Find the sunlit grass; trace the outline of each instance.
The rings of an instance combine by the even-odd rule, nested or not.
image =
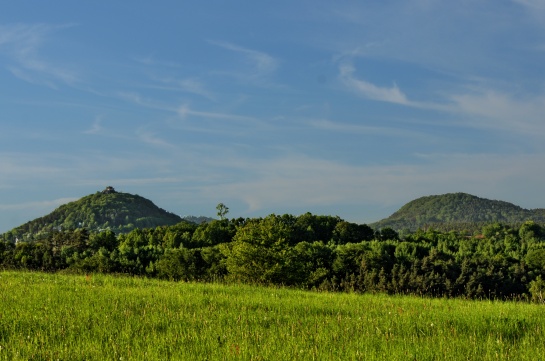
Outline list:
[[[538,360],[545,355],[544,331],[545,319],[542,306],[524,303],[435,299],[396,296],[319,293],[241,285],[178,283],[138,278],[99,275],[81,276],[35,273],[0,272],[0,360],[228,360],[232,359],[249,360],[476,360]]]

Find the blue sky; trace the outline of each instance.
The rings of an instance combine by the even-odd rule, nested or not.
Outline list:
[[[526,208],[545,207],[545,0],[444,1],[428,0],[373,1],[310,1],[93,1],[1,1],[0,22],[0,233],[47,213],[62,204],[113,185],[119,191],[142,195],[166,210],[182,215],[215,215],[219,201],[230,207],[229,217],[253,217],[276,213],[337,215],[352,222],[367,223],[387,217],[405,203],[420,196],[457,192],[508,201]]]

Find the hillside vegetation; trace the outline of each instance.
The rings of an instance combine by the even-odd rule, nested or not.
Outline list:
[[[158,226],[173,225],[182,221],[181,217],[157,207],[153,202],[138,195],[117,192],[110,186],[103,191],[86,196],[76,201],[62,205],[49,214],[26,223],[5,234],[7,238],[25,240],[38,239],[54,231],[69,230],[79,228],[85,228],[93,231],[110,230],[116,233],[126,233],[136,228],[153,228]]]
[[[279,285],[332,291],[375,292],[450,297],[532,300],[543,303],[545,292],[545,227],[529,219],[516,226],[497,222],[488,223],[475,233],[436,230],[431,227],[401,234],[388,227],[377,229],[345,221],[339,217],[315,215],[308,213],[299,216],[272,214],[264,218],[226,219],[227,207],[220,203],[217,208],[221,219],[199,224],[184,221],[168,226],[148,227],[154,219],[149,213],[157,208],[151,202],[135,196],[109,192],[86,197],[79,201],[59,208],[54,213],[71,215],[52,219],[63,220],[64,227],[69,221],[74,228],[41,230],[38,234],[29,227],[25,231],[32,235],[21,238],[11,231],[0,237],[0,268],[52,271],[119,273],[176,280],[229,281],[251,284]],[[510,215],[500,209],[510,209],[527,214],[519,207],[511,207],[508,203],[482,200],[472,196],[457,194],[444,197],[430,197],[404,207],[404,212],[409,214],[415,204],[424,203],[428,206],[413,209],[444,210],[441,200],[452,198],[465,200],[448,204],[474,204],[474,212],[479,213],[478,204],[491,203],[489,209],[498,209],[497,215]],[[91,219],[98,223],[99,215],[116,227],[116,218],[123,219],[124,209],[141,210],[144,217],[136,218],[145,228],[136,228],[127,233],[115,233],[110,229],[89,230],[83,220],[81,227],[74,227],[81,219]],[[97,214],[83,212],[94,209],[104,212]],[[43,223],[31,223],[43,227]],[[439,199],[438,206],[433,202]]]
[[[444,230],[473,230],[480,229],[483,225],[496,222],[513,225],[519,225],[526,221],[531,220],[537,223],[545,223],[545,209],[528,210],[504,201],[492,200],[481,198],[465,193],[452,193],[441,195],[436,195],[421,197],[406,204],[389,217],[370,225],[377,229],[388,227],[399,231],[403,230],[414,231],[418,229],[431,227]]]

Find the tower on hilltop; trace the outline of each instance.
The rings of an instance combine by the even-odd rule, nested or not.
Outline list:
[[[116,193],[115,189],[113,187],[109,186],[107,186],[102,192],[103,194],[107,194]]]

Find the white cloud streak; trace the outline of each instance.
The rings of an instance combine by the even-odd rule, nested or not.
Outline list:
[[[406,97],[395,84],[391,88],[379,87],[366,81],[357,79],[353,76],[355,70],[353,66],[348,64],[340,64],[340,81],[351,90],[366,98],[379,101],[387,102],[404,105],[410,105],[410,104]]]
[[[217,119],[238,121],[247,122],[256,122],[257,120],[256,118],[225,113],[220,113],[199,111],[193,110],[190,108],[188,104],[182,104],[178,109],[178,115],[183,119],[184,119],[190,116],[203,117],[201,118]]]
[[[149,86],[153,88],[165,90],[176,91],[198,95],[203,97],[209,100],[216,101],[216,95],[212,91],[208,90],[203,82],[197,79],[191,78],[182,79],[168,78],[159,78],[155,77],[152,79],[161,83],[161,85],[155,86]]]
[[[545,10],[545,0],[513,0],[514,2],[522,5],[532,10]]]
[[[181,104],[178,109],[177,113],[179,120],[170,122],[171,127],[175,129],[194,132],[204,134],[206,133],[227,136],[234,136],[238,138],[247,137],[251,134],[255,134],[259,132],[279,130],[273,124],[259,118],[223,112],[216,112],[196,110],[192,109],[189,104]]]
[[[271,77],[279,67],[280,61],[274,57],[264,52],[246,48],[227,42],[209,41],[210,44],[232,52],[241,56],[229,67],[229,64],[226,60],[223,65],[223,69],[210,72],[210,74],[230,77],[236,80],[242,84],[246,84],[263,88],[278,88],[283,86],[272,82]]]
[[[274,58],[266,53],[246,48],[226,42],[209,41],[212,44],[234,52],[244,55],[249,61],[253,66],[255,72],[254,75],[258,76],[262,76],[270,73],[276,70],[278,66],[278,61]]]
[[[102,133],[103,129],[102,122],[102,118],[100,117],[96,117],[91,127],[85,131],[84,130],[84,134],[98,134]]]
[[[167,149],[174,150],[178,149],[178,147],[170,143],[164,139],[158,136],[157,133],[147,130],[144,128],[138,128],[136,133],[139,139],[146,144],[161,148]]]
[[[77,198],[73,198],[67,197],[69,198],[61,198],[53,200],[37,201],[20,203],[16,204],[0,204],[0,211],[23,211],[21,210],[39,211],[49,209],[53,209],[58,207],[64,204],[77,200]]]
[[[57,81],[71,85],[77,82],[79,78],[77,74],[66,66],[57,65],[43,59],[39,54],[39,50],[44,44],[48,35],[52,32],[62,28],[70,27],[71,25],[54,26],[43,24],[36,24],[32,25],[24,24],[14,24],[10,25],[0,25],[0,51],[6,52],[13,59],[14,64],[7,66],[13,75],[27,82],[35,84],[43,85],[53,88],[57,88]]]
[[[449,97],[454,104],[454,109],[461,114],[471,116],[469,125],[479,127],[495,129],[512,132],[541,137],[545,134],[545,95],[517,98],[509,94],[491,89],[479,89],[476,91],[471,91],[466,93],[454,94]]]
[[[325,119],[315,119],[305,122],[311,127],[322,130],[352,134],[373,135],[377,135],[389,137],[398,137],[415,139],[424,138],[429,141],[430,137],[429,135],[423,132],[419,132],[405,129],[401,129],[398,127],[389,127],[371,126],[338,122]]]
[[[545,94],[529,95],[522,94],[518,96],[506,92],[481,85],[467,85],[462,91],[442,89],[444,103],[427,103],[411,101],[396,85],[390,88],[379,87],[369,82],[354,77],[355,68],[351,65],[341,64],[339,79],[347,89],[364,98],[378,101],[392,103],[404,106],[426,110],[433,110],[458,115],[457,125],[466,127],[491,129],[541,137],[545,135],[545,122],[543,116],[545,112]]]

